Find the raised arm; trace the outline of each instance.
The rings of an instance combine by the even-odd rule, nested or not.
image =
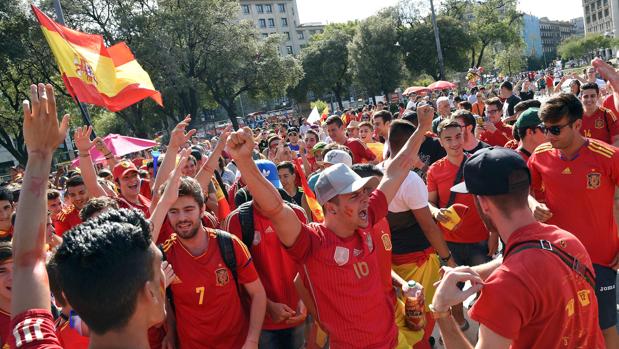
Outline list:
[[[74,133],[74,140],[79,152],[79,159],[80,161],[79,166],[84,183],[91,197],[95,197],[106,196],[106,193],[102,187],[98,184],[95,168],[90,155],[90,149],[94,146],[94,142],[89,139],[92,132],[92,126],[86,127],[78,127]]]
[[[213,151],[206,161],[202,166],[196,175],[195,179],[199,182],[205,192],[207,190],[213,176],[216,168],[218,168],[218,162],[221,155],[226,145],[227,139],[233,127],[229,125],[223,131],[218,142]]]
[[[275,187],[263,177],[252,159],[252,153],[254,146],[253,134],[249,128],[245,127],[235,132],[232,132],[227,140],[228,149],[242,175],[243,180],[246,184],[253,197],[254,204],[258,206],[263,215],[270,218],[274,225],[275,230],[281,242],[286,246],[292,246],[296,240],[301,230],[301,223],[295,213],[289,206],[285,205],[279,193]]]
[[[619,73],[615,69],[600,58],[597,58],[592,61],[592,64],[604,79],[608,80],[608,83],[612,92],[615,105],[615,110],[619,110]],[[611,141],[615,147],[619,147],[619,136],[614,136]]]
[[[385,194],[388,203],[394,197],[403,181],[413,167],[413,162],[416,158],[420,147],[425,137],[425,133],[431,129],[434,110],[431,106],[426,105],[418,107],[417,112],[418,116],[419,126],[394,158],[387,164],[385,174],[377,188]]]
[[[48,309],[50,305],[50,292],[46,267],[45,239],[47,216],[46,190],[47,186],[47,179],[50,172],[53,153],[64,139],[67,131],[69,118],[68,114],[64,116],[60,125],[58,123],[54,93],[52,86],[40,84],[30,86],[30,96],[32,105],[26,100],[23,105],[24,113],[23,132],[28,154],[28,159],[18,204],[13,241],[14,267],[13,274],[11,312],[14,316],[30,309]]]

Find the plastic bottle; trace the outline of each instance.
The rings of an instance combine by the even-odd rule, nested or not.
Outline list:
[[[405,302],[405,320],[408,328],[414,331],[419,331],[423,329],[426,323],[425,312],[425,300],[422,285],[412,280],[408,282],[408,290],[404,292]]]

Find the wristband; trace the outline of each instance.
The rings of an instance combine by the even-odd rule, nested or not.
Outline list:
[[[451,307],[450,307],[445,311],[439,311],[435,310],[434,305],[435,304],[431,304],[430,303],[429,308],[432,314],[433,319],[440,319],[445,318],[451,315]]]
[[[452,254],[450,250],[448,256],[444,258],[439,256],[440,259],[445,263],[446,263],[452,258]]]

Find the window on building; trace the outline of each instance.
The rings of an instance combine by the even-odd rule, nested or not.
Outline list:
[[[256,12],[259,13],[264,13],[264,10],[263,5],[259,4],[255,5],[256,7]]]
[[[250,14],[250,6],[248,5],[242,5],[242,8],[243,14]]]
[[[606,5],[608,4],[608,0],[603,0],[603,4]]]
[[[286,48],[287,54],[292,55],[293,53],[293,47],[291,46],[286,46]]]
[[[285,4],[278,4],[278,9],[280,13],[285,13],[286,11],[286,9]]]
[[[287,18],[281,18],[281,26],[283,27],[287,27],[288,25],[288,23]]]
[[[269,34],[267,33],[263,33],[261,34],[263,39],[264,37],[265,39],[268,38]]]
[[[601,0],[597,0],[597,6],[598,8],[601,7]]]
[[[602,10],[599,11],[597,16],[598,20],[602,20],[603,16],[602,14]]]
[[[266,28],[266,20],[264,19],[259,19],[259,27],[262,28]]]
[[[272,13],[272,5],[268,4],[267,4],[265,5],[264,6],[265,12],[268,13]]]
[[[596,21],[597,19],[597,17],[595,13],[593,13],[592,16],[592,21]]]
[[[290,33],[289,32],[284,32],[284,34],[289,42],[290,38],[291,40]]]
[[[268,21],[268,26],[271,28],[275,27],[275,23],[273,18],[269,18]]]
[[[304,40],[304,32],[302,31],[297,31],[298,39],[300,40]]]
[[[605,9],[604,12],[604,16],[608,17],[609,15],[609,9]]]

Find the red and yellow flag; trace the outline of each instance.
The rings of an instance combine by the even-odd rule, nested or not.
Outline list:
[[[42,30],[62,73],[62,78],[69,93],[80,101],[104,107],[113,112],[119,111],[145,98],[149,97],[162,107],[161,94],[155,89],[148,75],[135,59],[127,45],[123,41],[107,48],[101,35],[88,34],[76,31],[63,26],[53,21],[36,7],[31,5],[34,13],[41,26]]]
[[[301,165],[301,158],[295,158],[293,163],[295,170],[299,175],[301,183],[305,196],[306,200],[311,211],[315,222],[324,222],[324,214],[321,206],[318,202],[314,193],[309,186],[309,184]]]
[[[217,216],[221,223],[231,212],[231,210],[222,189],[216,179],[213,177],[211,181],[215,187],[218,206]]]
[[[321,121],[324,122],[329,116],[329,108],[327,105],[323,110],[321,116]]]

